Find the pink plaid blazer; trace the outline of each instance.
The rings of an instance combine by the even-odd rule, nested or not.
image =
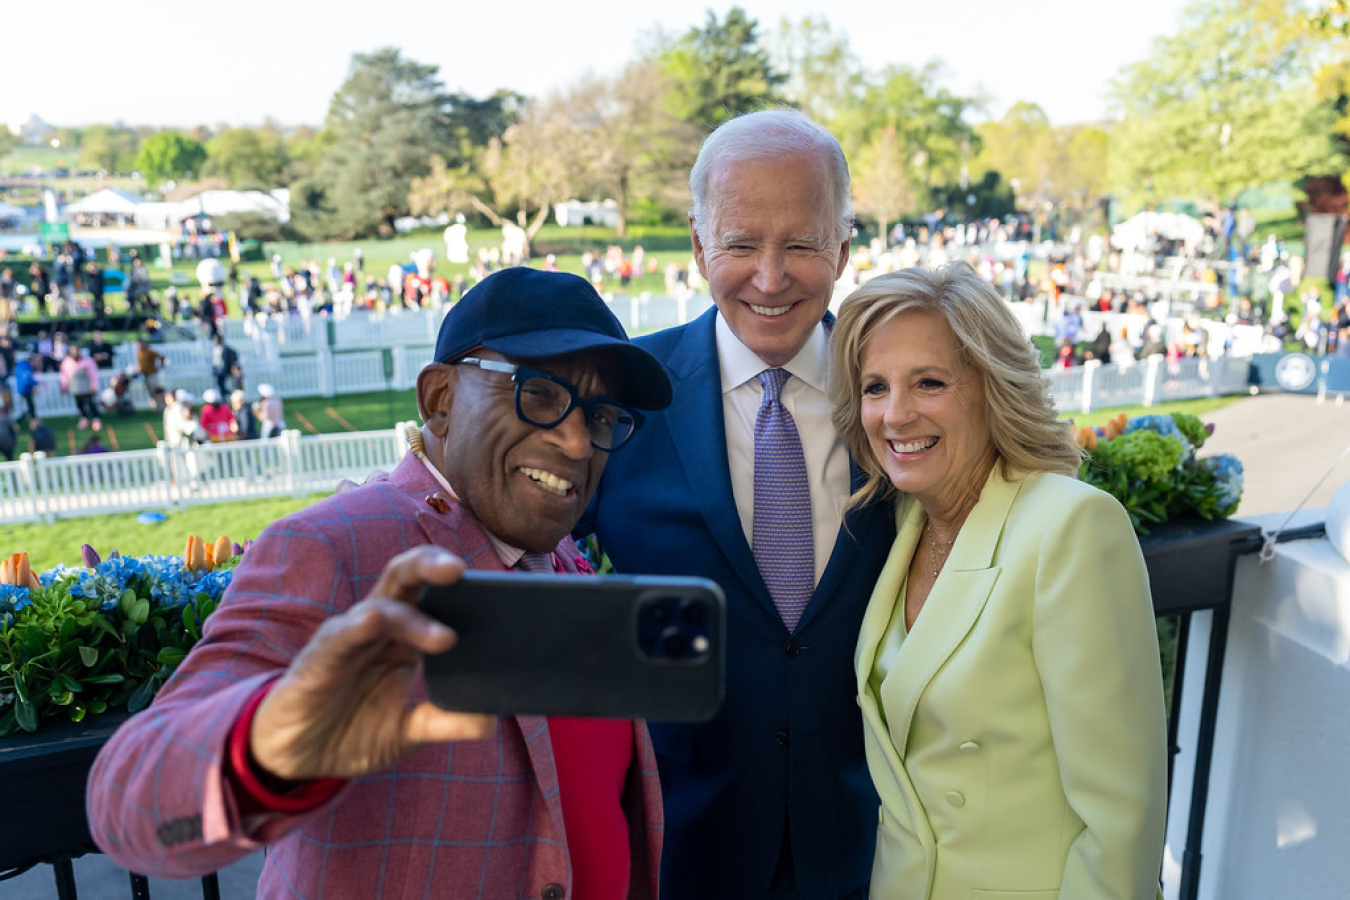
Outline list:
[[[425,501],[439,486],[410,454],[390,476],[328,499],[270,526],[248,552],[200,642],[148,709],[130,719],[103,748],[90,773],[87,805],[92,835],[106,854],[128,869],[158,877],[190,877],[216,870],[268,844],[257,896],[295,898],[540,898],[558,900],[570,896],[571,873],[547,720],[537,716],[506,717],[492,740],[424,747],[384,773],[354,780],[332,801],[310,813],[275,817],[246,834],[221,768],[228,732],[248,697],[294,657],[325,618],[341,612],[369,592],[387,561],[409,547],[431,543],[447,548],[478,570],[504,568],[480,526],[457,503],[440,513]],[[645,725],[634,723],[635,763],[622,799],[630,825],[631,897],[655,898],[663,822],[656,765]],[[565,569],[575,572],[576,546],[567,538],[558,550]]]

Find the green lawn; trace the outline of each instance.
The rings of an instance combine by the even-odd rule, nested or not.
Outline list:
[[[40,572],[59,564],[80,565],[80,547],[87,542],[105,557],[114,548],[124,555],[134,556],[148,553],[182,555],[188,534],[196,534],[211,542],[223,533],[237,542],[256,537],[271,522],[317,501],[326,495],[316,494],[303,498],[270,498],[197,506],[170,513],[164,521],[153,524],[140,524],[135,513],[106,515],[59,521],[54,524],[0,525],[0,553],[28,552],[33,570]]]
[[[1095,410],[1089,414],[1077,413],[1066,413],[1060,417],[1071,421],[1078,425],[1088,427],[1098,427],[1123,412],[1129,417],[1149,414],[1170,413],[1187,413],[1203,419],[1207,413],[1225,406],[1247,395],[1243,394],[1223,397],[1200,398],[1156,405],[1152,407],[1136,406],[1102,409]]]

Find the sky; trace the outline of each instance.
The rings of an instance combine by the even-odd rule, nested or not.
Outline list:
[[[115,122],[177,127],[257,125],[267,116],[285,125],[321,125],[331,97],[344,80],[352,55],[394,45],[412,60],[437,65],[446,88],[481,98],[502,87],[537,97],[586,75],[613,76],[648,42],[656,28],[673,37],[705,21],[710,8],[722,19],[733,3],[630,0],[468,0],[389,0],[320,4],[259,0],[200,3],[159,0],[67,0],[59,5],[5,4],[5,40],[0,51],[0,123],[14,124],[35,114],[56,127]],[[823,14],[870,71],[891,64],[920,66],[936,58],[945,65],[940,84],[958,93],[990,95],[986,118],[998,118],[1017,100],[1036,102],[1058,126],[1107,117],[1106,89],[1121,67],[1147,57],[1154,37],[1176,33],[1183,0],[1134,0],[1126,4],[1086,0],[1039,0],[1034,5],[995,0],[850,0],[824,7],[802,0],[744,0],[739,4],[768,31],[782,19]]]

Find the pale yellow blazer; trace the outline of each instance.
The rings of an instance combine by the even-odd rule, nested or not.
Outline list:
[[[882,803],[870,897],[876,900],[1149,900],[1158,894],[1166,804],[1165,715],[1155,623],[1142,554],[1125,512],[1113,497],[1075,480],[1045,473],[1009,483],[996,466],[877,696],[868,685],[873,663],[925,520],[914,498],[902,498],[897,509],[897,538],[866,611],[855,659],[869,767]]]

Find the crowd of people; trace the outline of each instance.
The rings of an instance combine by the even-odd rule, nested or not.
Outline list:
[[[206,873],[266,846],[259,896],[342,897],[406,896],[573,898],[934,900],[981,895],[1136,900],[1159,896],[1166,789],[1164,703],[1147,573],[1126,513],[1112,497],[1073,479],[1081,452],[1055,414],[1036,355],[1000,294],[963,262],[873,277],[829,315],[834,283],[849,266],[852,217],[848,168],[837,140],[799,112],[772,109],[732,118],[707,137],[690,174],[693,256],[716,305],[692,323],[630,341],[587,278],[519,266],[490,273],[448,312],[415,392],[422,421],[398,467],[269,526],[244,556],[202,637],[148,709],[130,718],[103,748],[88,778],[90,831],[104,852],[135,871],[177,878]],[[454,652],[455,632],[416,607],[421,586],[456,582],[466,570],[585,574],[593,568],[575,541],[593,536],[618,572],[711,577],[726,593],[726,701],[711,721],[693,724],[451,712],[430,705],[418,675],[422,653]]]
[[[57,448],[50,428],[38,415],[37,396],[44,386],[43,373],[56,373],[56,388],[73,399],[78,417],[74,429],[81,443],[81,452],[99,452],[108,449],[98,437],[105,416],[128,417],[136,412],[130,393],[134,380],[141,379],[154,409],[163,412],[163,438],[170,447],[186,447],[196,443],[278,436],[286,427],[282,398],[270,384],[259,384],[252,400],[247,394],[241,357],[218,330],[212,337],[211,364],[216,387],[203,392],[199,412],[196,398],[182,388],[174,390],[167,379],[168,360],[144,335],[134,340],[134,363],[119,368],[114,361],[115,348],[100,330],[94,330],[83,344],[61,331],[40,330],[31,341],[19,341],[6,328],[0,331],[0,421],[4,422],[0,448],[9,461],[22,446],[16,429],[26,424],[29,430],[28,451],[52,454]]]

